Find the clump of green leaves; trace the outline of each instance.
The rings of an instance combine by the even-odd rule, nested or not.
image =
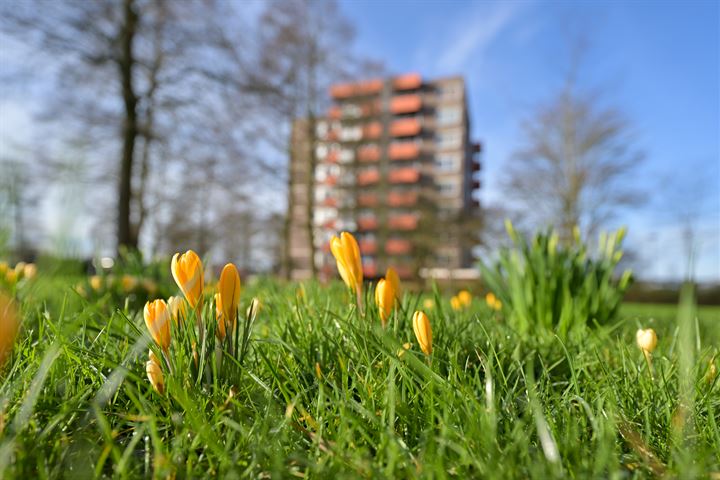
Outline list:
[[[512,244],[501,249],[498,260],[492,265],[481,264],[483,279],[488,288],[502,301],[509,325],[525,338],[531,337],[541,340],[557,335],[563,340],[580,335],[587,326],[608,324],[616,318],[623,297],[632,280],[632,272],[626,269],[618,279],[615,273],[623,254],[621,245],[627,229],[622,228],[614,232],[601,234],[596,251],[591,252],[576,228],[572,240],[562,245],[557,234],[551,228],[544,232],[539,232],[528,238],[518,234],[510,221],[506,221],[506,228]]]

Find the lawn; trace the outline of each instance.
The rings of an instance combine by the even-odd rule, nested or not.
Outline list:
[[[365,289],[364,312],[360,312],[344,284],[290,284],[264,278],[242,286],[240,324],[253,296],[261,301],[245,355],[223,356],[218,351],[194,351],[191,319],[172,331],[173,372],[165,371],[163,395],[153,389],[145,373],[151,339],[143,320],[142,303],[112,293],[76,289],[77,279],[41,277],[17,290],[23,323],[13,356],[0,375],[0,478],[89,478],[93,477],[222,478],[581,478],[720,477],[720,381],[708,373],[711,358],[719,352],[720,308],[691,308],[624,303],[615,323],[585,330],[580,338],[537,340],[532,332],[519,334],[507,324],[508,307],[494,311],[477,295],[467,307],[451,309],[449,296],[430,291],[419,294],[407,292],[383,330],[370,292]],[[420,308],[428,314],[433,335],[431,356],[422,352],[413,331],[412,313]],[[638,327],[654,327],[660,340],[648,363],[634,341]],[[157,288],[178,293],[169,274]],[[214,312],[206,299],[204,318],[213,318]]]

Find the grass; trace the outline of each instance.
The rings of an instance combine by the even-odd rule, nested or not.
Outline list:
[[[47,279],[20,291],[23,328],[11,362],[0,374],[0,478],[178,477],[265,478],[590,478],[703,477],[720,475],[720,380],[705,381],[710,360],[719,351],[720,309],[623,304],[618,322],[589,332],[579,341],[536,343],[532,331],[522,336],[512,331],[502,317],[476,298],[469,309],[454,313],[447,299],[435,294],[436,306],[428,312],[433,330],[433,356],[423,356],[414,338],[410,317],[423,303],[418,296],[406,294],[401,308],[384,331],[372,306],[362,318],[342,285],[305,284],[300,297],[296,286],[264,279],[248,286],[241,297],[242,312],[254,295],[260,298],[263,306],[253,329],[249,355],[231,378],[197,382],[184,370],[166,376],[166,395],[158,395],[145,377],[148,338],[140,309],[83,299],[63,279]],[[660,340],[649,366],[635,344],[635,330],[652,325]]]

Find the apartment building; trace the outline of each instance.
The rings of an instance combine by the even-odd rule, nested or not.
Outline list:
[[[476,244],[474,233],[479,231],[479,204],[472,192],[481,186],[478,178],[480,145],[469,139],[470,126],[465,85],[462,76],[425,80],[418,73],[335,85],[330,89],[332,104],[326,115],[309,125],[307,120],[298,120],[293,127],[293,152],[291,156],[290,267],[293,279],[307,278],[311,273],[311,260],[320,276],[334,276],[335,264],[328,247],[331,236],[343,230],[352,232],[358,240],[363,257],[363,269],[368,278],[382,276],[387,266],[394,266],[402,278],[413,277],[421,267],[465,268],[472,265],[471,249]],[[312,232],[307,229],[309,214],[312,218]],[[314,259],[309,258],[311,250],[315,251]],[[307,142],[313,131],[315,138]]]

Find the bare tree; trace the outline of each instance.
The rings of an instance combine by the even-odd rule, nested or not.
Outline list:
[[[593,235],[601,225],[614,215],[618,208],[635,204],[641,199],[635,187],[629,182],[627,175],[643,160],[643,154],[634,147],[630,123],[618,109],[605,107],[597,94],[582,92],[577,88],[571,76],[561,91],[531,114],[523,126],[525,137],[524,145],[511,156],[506,172],[505,185],[509,197],[522,209],[520,214],[533,224],[554,224],[564,241],[572,238],[572,230],[576,225],[587,235]]]

